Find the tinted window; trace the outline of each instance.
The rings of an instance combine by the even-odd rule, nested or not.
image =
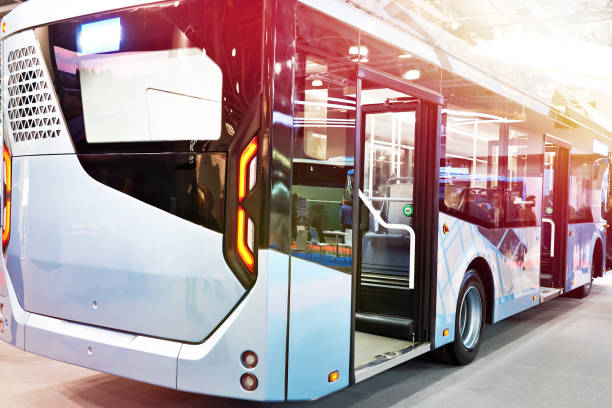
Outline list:
[[[441,157],[440,181],[441,185],[441,208],[454,215],[488,227],[500,227],[503,223],[503,195],[500,158],[503,154],[503,146],[500,142],[500,129],[499,120],[485,116],[480,116],[476,113],[447,110],[445,132]]]
[[[508,139],[507,170],[507,182],[504,195],[505,201],[505,226],[537,226],[541,207],[540,195],[542,190],[541,171],[542,166],[541,161],[542,157],[540,153],[542,148],[541,138],[536,135],[532,138],[527,132],[510,127]]]
[[[225,153],[205,153],[191,154],[187,153],[175,154],[167,153],[165,154],[130,154],[128,160],[122,155],[83,155],[79,157],[81,164],[88,174],[97,180],[115,189],[162,210],[207,228],[220,232],[224,223],[224,204],[226,157]]]
[[[593,177],[593,157],[590,155],[571,155],[570,160],[569,212],[569,219],[571,223],[586,222],[592,222],[593,218],[591,205]],[[600,195],[596,199],[601,200]]]

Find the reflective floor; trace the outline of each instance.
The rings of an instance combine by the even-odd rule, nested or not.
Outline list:
[[[256,406],[295,407],[497,407],[603,407],[612,396],[612,277],[596,280],[590,297],[583,300],[560,297],[492,326],[487,326],[479,358],[471,366],[457,367],[435,363],[426,355],[323,399],[310,403],[262,404],[183,393],[91,371],[29,354],[0,343],[0,406],[5,407],[196,407],[233,407]]]

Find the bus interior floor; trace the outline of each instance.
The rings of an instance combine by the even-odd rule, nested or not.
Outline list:
[[[403,351],[417,344],[408,340],[391,338],[367,333],[363,332],[355,331],[355,341],[354,366],[356,370],[365,365],[377,361],[385,361],[403,353]]]

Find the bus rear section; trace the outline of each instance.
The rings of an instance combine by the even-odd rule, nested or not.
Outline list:
[[[78,7],[68,2],[56,1],[58,23],[28,26],[46,2],[31,1],[4,19],[8,30],[2,44],[5,169],[4,220],[5,239],[0,298],[3,326],[0,338],[25,350],[67,362],[163,386],[197,392],[253,399],[284,399],[283,378],[275,382],[273,373],[284,371],[284,356],[276,366],[267,365],[266,333],[267,279],[268,253],[260,246],[262,216],[261,129],[263,3],[240,0],[227,5],[217,2],[188,0],[127,7],[141,2],[122,2],[127,8],[109,12],[101,1]],[[267,387],[268,379],[280,389]]]

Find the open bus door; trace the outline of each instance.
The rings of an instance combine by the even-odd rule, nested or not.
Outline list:
[[[442,95],[416,85],[364,67],[358,67],[356,145],[353,202],[353,254],[353,294],[352,366],[354,371],[354,381],[359,381],[430,350],[430,330],[432,303],[435,299],[437,247],[439,156]]]
[[[546,134],[545,141],[543,187],[541,255],[540,259],[541,265],[540,283],[541,289],[541,302],[552,299],[562,293],[565,283],[565,249],[567,245],[569,177],[569,155],[570,147],[567,143],[551,136]]]

